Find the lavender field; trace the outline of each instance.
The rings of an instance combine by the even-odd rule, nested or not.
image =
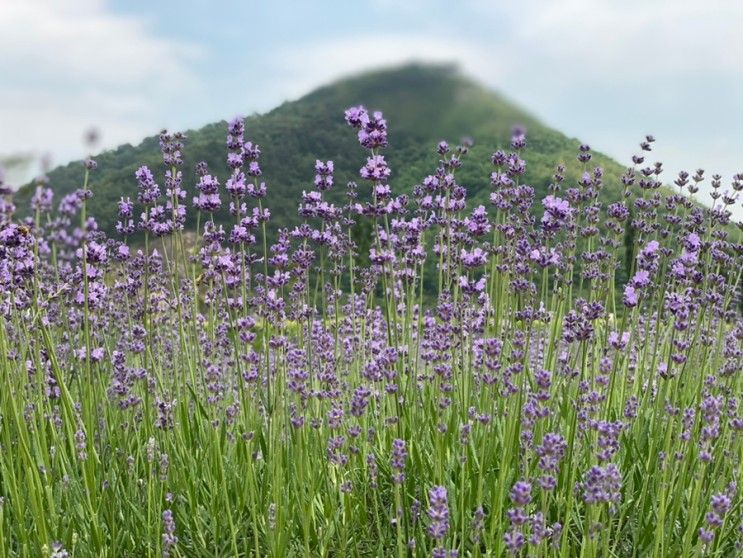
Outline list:
[[[539,200],[524,179],[531,147],[527,130],[515,126],[508,149],[492,153],[489,205],[472,204],[458,174],[469,162],[471,143],[430,145],[439,162],[406,193],[389,187],[388,125],[380,111],[337,107],[358,156],[357,182],[334,180],[334,161],[320,160],[305,170],[306,188],[283,204],[296,206],[303,224],[284,229],[264,200],[272,179],[261,172],[261,151],[239,117],[228,124],[224,154],[231,174],[216,175],[203,162],[190,169],[182,161],[190,146],[184,134],[160,134],[161,166],[136,170],[137,198],[121,198],[115,234],[107,235],[87,209],[96,192],[96,161],[85,160],[77,192],[55,200],[53,183],[40,182],[31,201],[31,217],[21,217],[8,187],[0,191],[0,557],[315,557],[731,557],[743,555],[743,317],[740,312],[743,233],[729,213],[743,187],[743,173],[729,184],[700,170],[665,183],[648,157],[656,140],[647,135],[623,176],[606,176],[585,144],[565,166],[557,162],[548,195]],[[707,207],[694,198],[702,183],[711,183],[712,199]],[[598,197],[605,188],[617,191],[620,201],[606,204]],[[345,191],[344,204],[328,202],[328,191]],[[363,249],[353,231],[362,223],[368,233]],[[232,218],[227,226],[214,215],[227,208]]]

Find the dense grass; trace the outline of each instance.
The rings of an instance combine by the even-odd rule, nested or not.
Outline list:
[[[379,156],[386,144],[386,123],[379,117],[354,108],[346,113],[368,155],[359,186],[349,184],[337,207],[325,202],[335,169],[319,160],[300,205],[301,226],[280,232],[270,246],[264,194],[259,190],[260,154],[245,139],[241,120],[229,124],[230,173],[217,185],[202,165],[194,178],[182,165],[183,137],[161,135],[166,173],[162,192],[147,169],[137,171],[139,202],[119,204],[120,222],[145,232],[142,245],[106,238],[88,214],[88,199],[97,195],[94,164],[86,162],[83,188],[53,212],[46,185],[38,186],[29,221],[20,222],[6,199],[0,223],[0,373],[0,557],[15,556],[502,556],[733,556],[741,551],[741,381],[743,322],[738,312],[742,246],[730,233],[724,197],[709,211],[662,189],[655,169],[636,170],[606,180],[583,145],[570,169],[558,168],[545,199],[534,201],[534,191],[524,184],[526,136],[515,130],[510,152],[493,154],[489,208],[471,205],[457,178],[472,156],[468,146],[438,145],[436,166],[406,200],[386,190],[388,166]],[[226,231],[214,223],[212,212],[219,196],[236,204]],[[187,210],[196,224],[197,239],[190,243],[183,232]],[[362,222],[370,234],[361,254],[354,231]],[[703,177],[679,177],[680,193],[693,188]],[[617,287],[617,270],[627,264],[628,286]],[[533,218],[533,203],[542,205],[543,219]],[[602,204],[608,187],[615,205]]]

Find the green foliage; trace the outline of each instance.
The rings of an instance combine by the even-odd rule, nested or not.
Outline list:
[[[489,158],[494,149],[507,148],[513,124],[524,124],[529,131],[527,153],[529,164],[524,180],[536,189],[537,199],[544,196],[555,166],[561,162],[568,166],[566,184],[574,181],[583,169],[574,159],[580,142],[547,127],[505,98],[463,77],[452,67],[411,65],[349,78],[319,89],[294,102],[288,102],[265,114],[250,116],[246,122],[246,138],[258,143],[262,150],[261,164],[268,189],[267,205],[272,211],[271,231],[279,227],[292,227],[300,223],[296,208],[302,190],[312,189],[314,159],[333,159],[336,170],[336,185],[327,198],[337,204],[345,203],[345,183],[357,179],[364,157],[361,147],[348,139],[355,133],[344,123],[343,110],[350,105],[363,104],[369,108],[382,110],[389,123],[390,146],[384,152],[393,170],[391,182],[394,193],[409,193],[413,185],[435,170],[438,158],[434,147],[442,138],[454,144],[465,136],[474,138],[475,146],[458,176],[469,191],[469,197],[477,203],[487,203],[490,190],[488,178],[492,169]],[[135,146],[127,144],[97,155],[98,168],[90,181],[95,195],[89,202],[89,213],[96,217],[102,229],[113,233],[116,220],[116,203],[121,196],[136,198],[135,170],[144,163],[161,176],[163,169],[156,135]],[[189,132],[184,155],[184,186],[191,196],[196,182],[193,166],[204,159],[223,184],[229,175],[225,160],[226,121],[220,121]],[[82,171],[80,161],[51,170],[49,177],[57,200],[81,186]],[[621,190],[617,179],[623,168],[603,155],[595,154],[592,164],[603,166],[606,172],[606,186],[602,195],[605,202],[618,200]],[[16,202],[20,211],[26,211],[35,186],[28,184],[17,193]],[[225,211],[217,219],[229,222]],[[362,184],[359,193],[362,199],[366,193]],[[188,224],[196,224],[193,211]]]

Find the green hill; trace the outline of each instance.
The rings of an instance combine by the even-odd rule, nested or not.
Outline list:
[[[357,179],[365,154],[356,141],[355,134],[344,122],[343,112],[349,105],[363,104],[369,108],[382,110],[389,123],[389,147],[384,151],[393,171],[391,184],[395,193],[410,193],[411,187],[436,168],[438,157],[435,152],[436,143],[443,139],[455,144],[463,135],[474,139],[475,145],[458,175],[460,183],[468,188],[470,198],[485,204],[489,194],[490,154],[499,147],[508,147],[511,125],[522,124],[528,128],[527,171],[524,181],[535,187],[538,197],[544,196],[557,162],[568,165],[568,184],[583,167],[574,159],[580,142],[546,126],[504,97],[463,76],[452,66],[409,65],[348,78],[320,88],[295,101],[284,103],[268,113],[249,117],[246,121],[246,138],[260,144],[262,151],[261,165],[268,188],[267,206],[272,209],[272,226],[290,226],[299,223],[296,208],[302,189],[311,189],[315,158],[335,161],[337,187],[329,196],[338,202],[343,200],[345,182]],[[116,203],[121,196],[136,197],[135,171],[142,163],[150,166],[162,185],[162,165],[156,135],[135,146],[124,145],[97,155],[98,169],[92,177],[93,198],[89,203],[89,213],[95,216],[103,229],[112,232],[116,221]],[[195,163],[204,159],[223,184],[229,175],[225,161],[226,120],[189,132],[184,153],[184,186],[191,195],[196,182]],[[79,161],[52,170],[48,175],[57,200],[81,185],[82,169]],[[618,178],[625,168],[595,152],[591,165],[602,165],[606,170],[604,201],[612,201],[620,195]],[[34,188],[30,183],[19,190],[15,200],[21,211],[25,211]]]

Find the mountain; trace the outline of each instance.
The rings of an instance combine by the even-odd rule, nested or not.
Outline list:
[[[265,114],[246,118],[246,140],[257,142],[262,150],[261,165],[268,190],[266,205],[272,210],[272,226],[289,227],[300,222],[296,209],[302,190],[311,190],[315,159],[334,160],[336,169],[333,201],[343,203],[345,182],[357,179],[366,154],[356,141],[355,132],[344,123],[343,112],[348,106],[362,104],[373,110],[382,110],[389,123],[389,147],[383,151],[394,171],[390,182],[395,193],[410,193],[412,186],[434,171],[437,164],[436,144],[443,138],[453,144],[466,135],[476,142],[458,175],[459,182],[468,188],[470,200],[485,204],[489,194],[490,154],[498,148],[508,148],[511,125],[522,124],[528,129],[527,171],[523,181],[536,188],[538,199],[545,194],[556,164],[564,163],[568,166],[567,183],[577,178],[583,167],[575,158],[580,142],[546,126],[503,96],[463,76],[454,66],[413,64],[351,77],[320,88],[295,101],[285,103]],[[135,146],[127,144],[97,155],[98,168],[90,179],[94,197],[89,202],[89,214],[94,215],[103,229],[112,232],[116,221],[116,203],[121,196],[136,198],[135,170],[142,164],[148,164],[162,184],[163,167],[156,135]],[[184,151],[184,185],[191,197],[196,179],[194,164],[204,159],[223,185],[229,175],[225,160],[226,120],[189,132]],[[57,201],[81,185],[83,172],[81,162],[74,162],[47,173]],[[601,165],[606,172],[603,202],[615,201],[621,193],[618,178],[625,168],[601,154],[595,153],[590,166]],[[25,212],[35,186],[28,184],[17,192],[16,205]]]

